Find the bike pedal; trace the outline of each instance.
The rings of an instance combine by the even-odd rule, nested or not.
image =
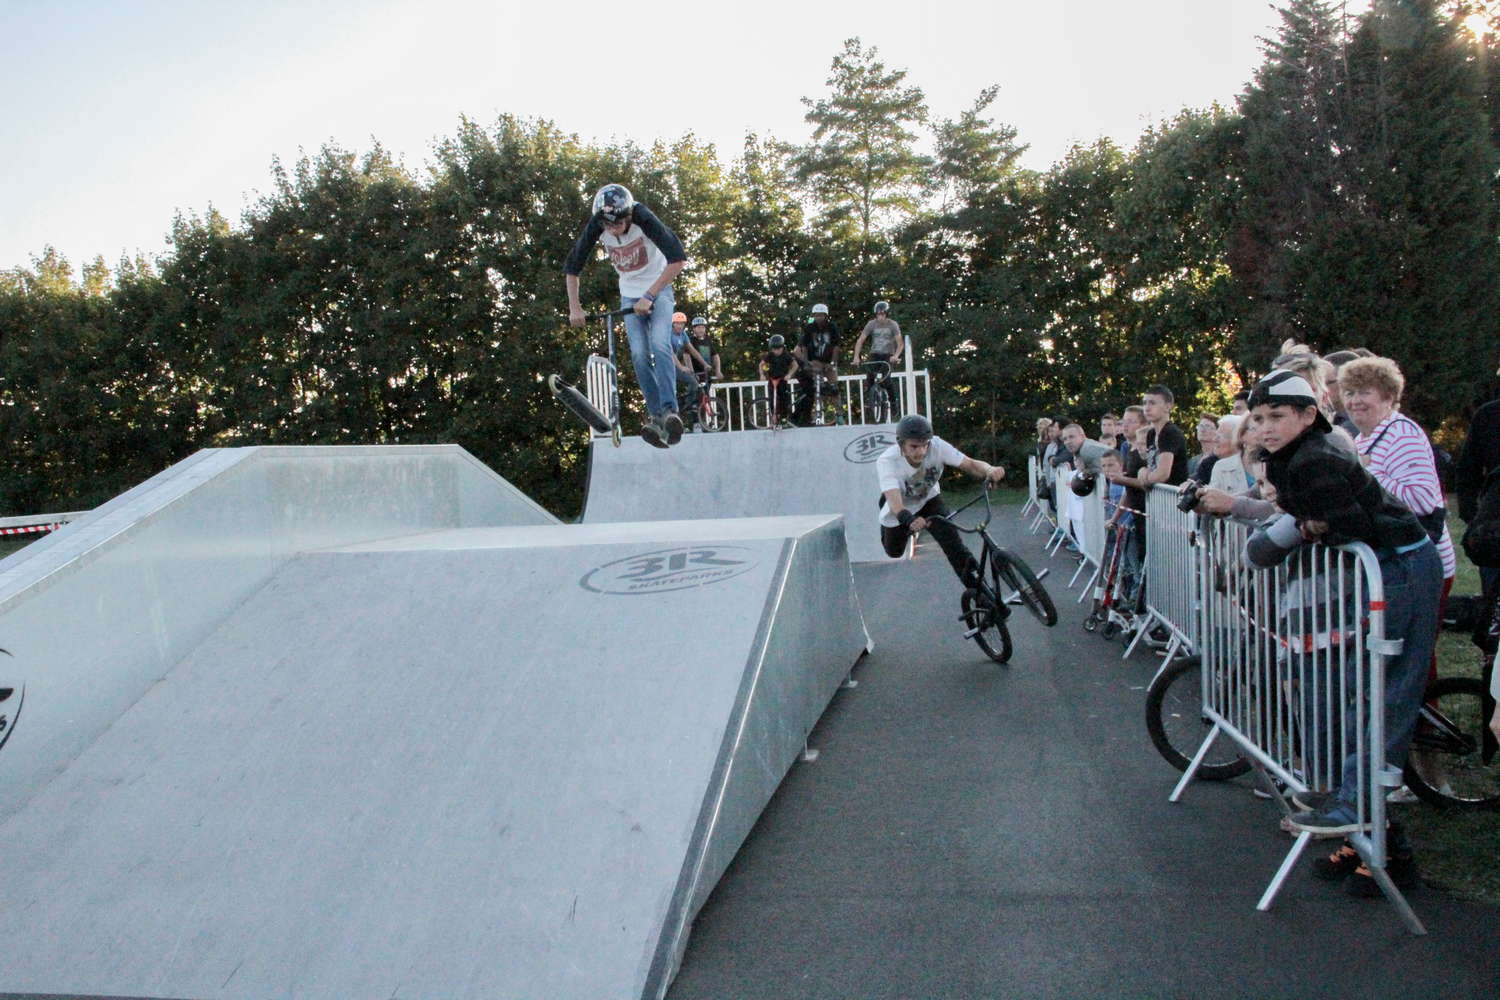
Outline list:
[[[980,628],[976,627],[971,629],[964,633],[963,638],[966,639],[971,639],[981,632]]]

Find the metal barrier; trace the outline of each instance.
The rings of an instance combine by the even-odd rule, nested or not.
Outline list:
[[[1171,634],[1162,661],[1168,662],[1181,652],[1189,654],[1197,650],[1196,579],[1197,567],[1193,549],[1200,515],[1178,510],[1180,491],[1177,487],[1157,484],[1148,489],[1146,500],[1146,558],[1144,571],[1147,614],[1126,652],[1126,656],[1158,624],[1165,626]]]
[[[763,380],[714,383],[712,388],[721,416],[723,430],[746,430],[756,428],[752,413],[754,401],[765,396],[768,384]],[[892,372],[891,377],[901,401],[899,414],[915,412],[931,417],[930,373],[925,370]],[[839,419],[841,423],[851,425],[872,424],[876,422],[868,411],[863,391],[864,375],[839,375],[837,389]],[[586,368],[586,384],[588,399],[604,413],[608,413],[609,389],[608,359],[591,355]],[[799,383],[792,384],[792,404],[795,408],[801,397]],[[885,423],[894,422],[898,415],[888,414]],[[608,437],[595,431],[592,437]]]
[[[1020,517],[1024,520],[1031,511],[1039,505],[1039,499],[1037,495],[1037,467],[1038,461],[1036,455],[1032,454],[1027,456],[1027,499],[1020,511]]]
[[[1413,934],[1426,931],[1386,872],[1386,791],[1400,783],[1400,771],[1385,766],[1385,671],[1387,659],[1401,648],[1384,637],[1384,596],[1379,562],[1368,546],[1358,543],[1337,548],[1305,545],[1279,567],[1259,572],[1243,564],[1242,555],[1251,527],[1228,519],[1202,518],[1186,542],[1177,529],[1157,535],[1150,586],[1161,587],[1171,569],[1196,556],[1196,574],[1202,715],[1212,726],[1170,798],[1178,802],[1215,742],[1226,736],[1251,763],[1260,781],[1287,815],[1291,811],[1271,781],[1270,774],[1297,791],[1336,789],[1353,779],[1358,830],[1348,837]],[[1266,911],[1313,835],[1302,830],[1256,907]]]

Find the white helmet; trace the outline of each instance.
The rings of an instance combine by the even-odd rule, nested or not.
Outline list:
[[[820,303],[813,306],[811,312],[814,315],[822,314],[826,316],[829,312],[829,307],[825,304]]]

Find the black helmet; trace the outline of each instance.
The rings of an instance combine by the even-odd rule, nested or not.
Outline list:
[[[776,334],[771,336],[768,343],[770,348],[785,347],[785,338],[780,334]]]
[[[923,416],[913,413],[902,418],[897,425],[896,436],[898,442],[908,440],[930,441],[934,435],[933,428],[930,422]]]
[[[1081,498],[1091,495],[1094,491],[1096,483],[1096,476],[1091,472],[1081,469],[1075,471],[1070,478],[1069,484],[1073,493]]]
[[[890,308],[889,302],[883,300],[881,301],[877,301],[874,306],[874,312],[877,314],[884,313],[888,313]]]
[[[592,210],[595,217],[605,224],[616,223],[628,217],[634,208],[635,202],[632,195],[624,186],[617,184],[607,184],[594,195]]]

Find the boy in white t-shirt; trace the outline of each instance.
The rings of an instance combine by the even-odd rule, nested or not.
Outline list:
[[[958,530],[944,520],[928,521],[931,516],[945,516],[950,512],[940,498],[940,480],[944,467],[955,467],[975,478],[997,485],[1005,476],[1004,469],[967,457],[950,444],[934,434],[931,422],[917,414],[909,414],[898,423],[896,433],[897,443],[884,451],[875,462],[882,496],[881,538],[884,551],[893,558],[901,556],[913,532],[929,530],[966,588],[976,585],[977,561],[964,543]]]

